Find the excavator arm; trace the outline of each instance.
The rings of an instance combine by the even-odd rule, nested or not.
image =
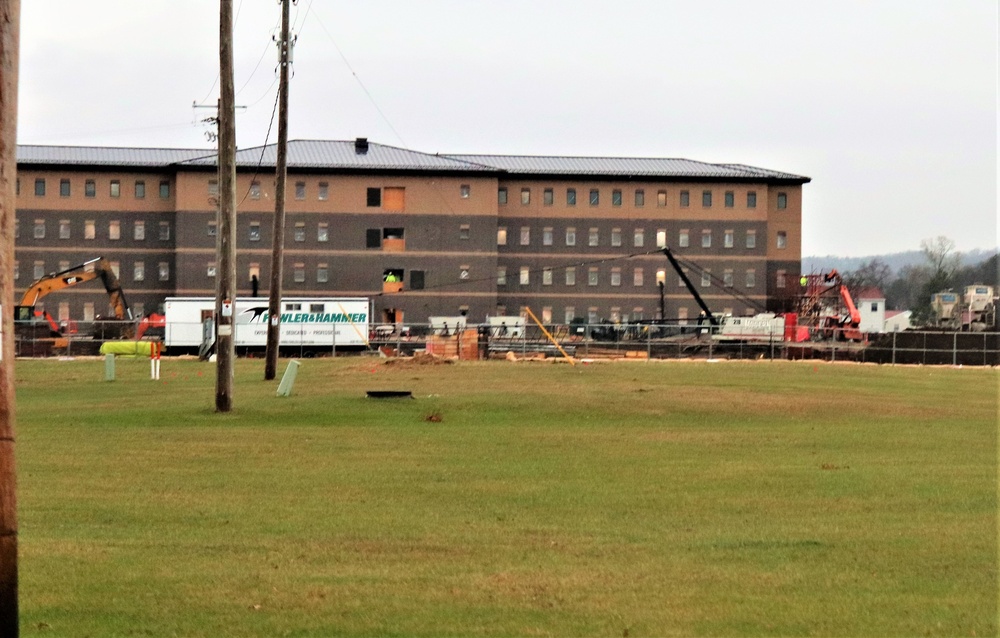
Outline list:
[[[119,281],[110,264],[105,258],[100,257],[62,271],[48,274],[31,284],[22,296],[20,304],[15,309],[15,320],[30,320],[33,315],[33,308],[42,298],[51,293],[99,278],[102,282],[109,296],[110,305],[117,320],[132,320],[132,315]]]

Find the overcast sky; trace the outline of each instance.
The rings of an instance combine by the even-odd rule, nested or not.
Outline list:
[[[997,246],[997,0],[678,1],[672,0],[299,0],[292,10],[297,40],[290,104],[290,139],[368,139],[427,152],[666,157],[747,164],[810,176],[803,202],[804,255],[833,254],[855,256],[917,249],[922,239],[946,234],[963,250]],[[201,119],[212,113],[191,103],[214,105],[218,92],[218,2],[207,0],[26,0],[22,2],[19,143],[210,148]],[[240,148],[264,144],[275,104],[277,51],[271,40],[281,22],[277,0],[234,0],[237,104],[248,106],[236,122]]]

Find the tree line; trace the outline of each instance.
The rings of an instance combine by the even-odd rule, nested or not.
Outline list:
[[[885,296],[887,309],[909,310],[913,312],[913,322],[918,325],[925,323],[931,318],[931,296],[935,293],[950,290],[961,292],[967,285],[980,284],[993,286],[995,293],[1000,290],[1000,265],[997,253],[975,264],[963,265],[961,253],[956,250],[954,241],[944,236],[921,241],[922,264],[904,266],[895,272],[881,257],[874,257],[857,268],[841,274],[853,297],[863,289],[873,287],[880,289]]]

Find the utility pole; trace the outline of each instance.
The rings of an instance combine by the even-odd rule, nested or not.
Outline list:
[[[16,184],[16,140],[19,46],[20,0],[0,0],[0,312],[0,421],[0,636],[16,638],[19,634],[18,577],[18,531],[16,501],[15,432],[14,351],[13,313],[14,305],[13,269],[15,252]]]
[[[219,265],[216,301],[216,353],[217,357],[216,412],[228,412],[232,410],[235,350],[234,343],[235,311],[235,265],[236,169],[235,154],[236,150],[233,45],[233,21],[232,0],[220,0],[220,78],[219,125],[219,196],[218,261]]]
[[[271,276],[266,347],[265,380],[273,380],[276,376],[280,331],[280,302],[282,291],[282,278],[287,166],[288,119],[288,89],[290,58],[290,52],[293,44],[290,38],[289,27],[291,0],[282,0],[282,20],[281,35],[278,44],[280,56],[278,132],[276,167],[276,186],[271,269]]]

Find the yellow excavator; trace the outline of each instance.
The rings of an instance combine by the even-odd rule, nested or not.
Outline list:
[[[20,304],[15,306],[15,330],[20,336],[33,338],[40,337],[56,338],[55,348],[64,347],[67,336],[61,326],[46,312],[36,311],[35,306],[42,298],[51,293],[96,279],[101,280],[108,294],[113,315],[121,329],[115,337],[132,338],[134,330],[133,318],[119,281],[110,264],[105,258],[99,257],[62,271],[45,275],[30,285],[22,296]],[[47,334],[38,336],[38,327],[42,327]]]

